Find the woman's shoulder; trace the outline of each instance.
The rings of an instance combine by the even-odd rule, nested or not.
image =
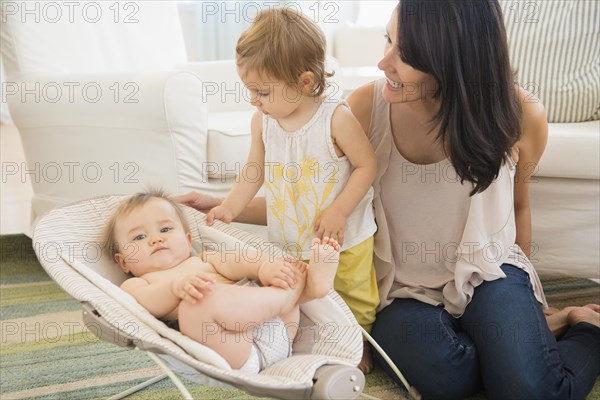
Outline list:
[[[546,113],[545,108],[541,101],[535,94],[528,91],[521,87],[517,86],[516,88],[517,92],[517,97],[522,110],[521,115],[522,120],[541,120],[546,121]]]
[[[544,147],[547,139],[547,134],[548,128],[546,111],[544,106],[536,95],[518,86],[517,91],[517,95],[521,108],[521,137],[519,141],[521,146],[526,145],[537,147]]]
[[[371,82],[358,88],[351,93],[347,100],[348,103],[352,112],[361,124],[364,131],[368,132],[371,120],[375,87],[375,82]]]

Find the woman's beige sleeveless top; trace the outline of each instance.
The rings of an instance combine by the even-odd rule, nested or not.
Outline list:
[[[390,119],[390,104],[385,102],[381,94],[385,80],[376,81],[370,128],[368,134],[378,159],[378,171],[374,186],[374,205],[378,230],[375,236],[375,258],[382,308],[389,304],[394,298],[413,298],[432,305],[443,305],[448,312],[457,317],[462,315],[474,292],[474,288],[483,282],[506,277],[499,267],[506,262],[526,271],[529,275],[538,301],[546,306],[545,298],[536,271],[522,251],[515,243],[516,231],[514,213],[514,182],[515,164],[511,161],[502,166],[500,176],[483,192],[470,197],[471,184],[466,182],[462,185],[449,159],[434,164],[420,165],[409,162],[400,154],[393,141]]]

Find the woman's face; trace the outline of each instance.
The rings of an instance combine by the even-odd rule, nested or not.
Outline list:
[[[383,88],[382,93],[384,100],[390,103],[404,103],[432,97],[435,92],[436,84],[435,80],[432,75],[427,74],[412,67],[401,60],[397,41],[398,29],[398,7],[396,7],[393,12],[387,26],[386,42],[384,50],[384,55],[378,66],[385,74],[387,81]]]

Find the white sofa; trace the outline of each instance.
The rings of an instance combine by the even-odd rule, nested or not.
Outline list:
[[[33,184],[32,227],[42,215],[57,206],[95,196],[132,193],[157,185],[175,195],[195,190],[217,196],[225,196],[248,154],[250,121],[253,111],[232,60],[188,64],[176,2],[137,2],[119,3],[119,19],[113,3],[92,1],[73,4],[35,2],[30,4],[1,0],[1,52],[7,75],[2,90],[22,140],[27,164],[20,166],[15,178]],[[341,95],[341,78],[339,73],[329,82],[332,90]],[[329,60],[329,69],[338,70],[335,60]],[[264,232],[254,227],[245,227],[258,234]],[[125,17],[136,21],[126,24]]]
[[[33,221],[56,206],[84,198],[113,193],[130,193],[141,190],[151,184],[160,185],[173,194],[193,190],[224,196],[245,159],[249,140],[249,122],[252,109],[247,103],[232,61],[187,64],[176,8],[172,2],[140,2],[139,24],[118,27],[110,20],[95,25],[82,20],[75,23],[34,23],[3,4],[10,3],[12,7],[22,4],[2,0],[2,55],[7,74],[6,96],[12,115],[21,135],[28,164],[20,173],[32,182],[34,193],[32,212]],[[540,273],[600,279],[600,257],[598,247],[600,240],[600,141],[600,120],[573,123],[551,123],[548,144],[531,188],[534,252],[532,259]],[[343,61],[332,82],[333,91],[339,95],[381,75],[376,67],[379,51],[360,52],[355,49],[383,46],[382,27],[361,28],[354,26],[333,35],[333,56]],[[539,36],[519,32],[511,41],[513,52],[521,40],[539,41]],[[101,98],[94,102],[93,90],[96,86],[104,90]],[[79,84],[72,100],[67,94],[73,81]],[[63,95],[56,102],[52,90],[58,86],[63,89]],[[102,6],[106,15],[111,16],[110,3],[91,2]],[[528,28],[545,29],[543,23],[552,20],[548,17]],[[82,89],[87,83],[90,91],[85,99]],[[545,103],[551,92],[539,93]],[[557,19],[569,7],[555,11]],[[514,17],[507,21],[523,28]],[[512,57],[517,66],[525,58]],[[527,82],[537,82],[533,75]],[[164,28],[156,31],[157,22]],[[32,91],[40,95],[37,102]],[[574,41],[583,36],[579,31]],[[70,40],[76,34],[80,40]]]
[[[1,0],[1,52],[6,73],[3,94],[22,139],[27,164],[19,167],[20,178],[33,186],[32,222],[56,206],[88,197],[112,193],[131,193],[142,189],[151,182],[158,182],[169,192],[180,192],[197,187],[193,184],[203,177],[201,159],[195,156],[205,151],[206,110],[201,99],[201,83],[194,74],[174,70],[174,66],[187,61],[176,6],[166,2],[139,2],[134,14],[121,12],[119,21],[115,22],[115,7],[106,2],[77,2],[67,7],[66,3],[31,2],[26,3]],[[127,23],[123,18],[133,16],[137,23]],[[163,24],[163,29],[156,30],[157,23]]]
[[[517,79],[520,85],[538,96],[545,106],[549,123],[548,143],[530,187],[534,246],[531,259],[539,273],[600,279],[600,47],[598,43],[600,28],[597,18],[600,13],[600,3],[593,1],[526,1],[500,0],[504,13],[512,65],[517,71]]]
[[[591,16],[600,14],[599,2],[564,0],[548,2],[500,0],[504,11],[512,63],[518,71],[518,81],[522,86],[538,95],[546,108],[549,120],[549,134],[547,146],[530,185],[533,234],[532,262],[540,274],[557,275],[600,279],[600,48],[597,43],[600,32],[600,26]],[[378,72],[373,69],[381,57],[372,50],[373,43],[383,43],[381,37],[384,27],[362,27],[354,26],[345,28],[334,36],[334,55],[343,67],[346,90],[378,77]],[[366,52],[356,51],[357,47],[370,50]]]

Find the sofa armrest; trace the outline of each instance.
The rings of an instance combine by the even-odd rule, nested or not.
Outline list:
[[[549,123],[548,128],[548,143],[540,161],[536,176],[558,178],[591,179],[600,180],[600,120],[586,122],[568,123]]]
[[[201,81],[193,74],[182,71],[169,72],[30,76],[25,81],[7,82],[5,94],[12,115],[22,139],[27,165],[17,166],[22,180],[30,180],[34,190],[33,213],[35,219],[57,205],[85,198],[113,193],[132,193],[157,185],[172,193],[208,189],[208,181],[204,167],[207,145],[206,107],[203,102]]]
[[[221,60],[219,61],[210,61],[187,63],[176,66],[176,69],[192,73],[198,77],[202,82],[204,100],[208,107],[209,112],[213,113],[233,111],[245,111],[255,109],[249,102],[249,98],[243,83],[238,75],[235,60]]]

